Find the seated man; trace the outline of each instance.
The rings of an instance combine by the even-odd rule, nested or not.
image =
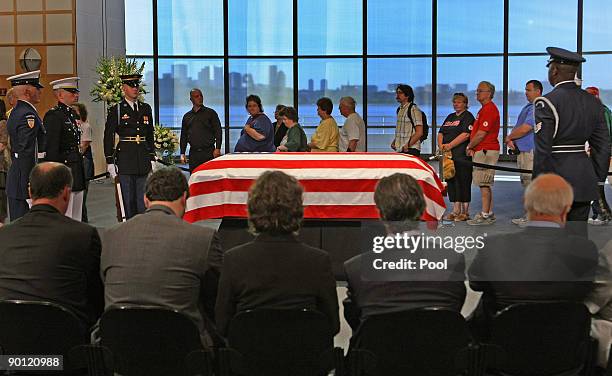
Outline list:
[[[247,203],[249,227],[257,236],[255,240],[227,251],[224,260],[216,306],[216,316],[219,329],[223,335],[227,334],[230,321],[238,313],[248,310],[268,308],[281,309],[305,309],[316,310],[327,316],[333,335],[339,331],[339,320],[335,278],[333,274],[330,257],[325,251],[305,245],[297,240],[295,235],[299,231],[303,218],[303,189],[296,179],[280,171],[267,171],[261,175],[250,189]]]
[[[466,295],[466,289],[464,281],[465,264],[463,255],[452,250],[422,249],[416,252],[430,259],[439,258],[448,258],[448,268],[440,272],[393,270],[384,272],[379,280],[363,278],[365,273],[364,266],[371,264],[362,261],[373,254],[360,254],[344,262],[345,273],[348,284],[348,297],[344,302],[346,319],[353,330],[357,330],[360,324],[369,316],[428,307],[443,307],[457,311],[461,311]],[[412,236],[420,236],[422,231],[416,231],[421,216],[425,208],[425,201],[422,190],[414,178],[405,174],[397,173],[379,180],[374,195],[374,199],[382,220],[386,222],[387,233],[406,232]],[[401,228],[390,231],[395,225]]]
[[[596,245],[590,240],[572,235],[564,228],[567,221],[567,214],[572,206],[573,190],[566,180],[556,174],[542,174],[532,181],[525,191],[524,204],[528,219],[527,227],[519,233],[504,234],[488,237],[484,243],[484,248],[480,250],[470,268],[468,274],[472,289],[483,292],[481,303],[475,314],[475,325],[484,330],[481,334],[486,336],[486,320],[507,306],[518,303],[559,301],[557,300],[582,302],[592,288],[592,283],[597,267],[598,253]]]
[[[103,289],[99,274],[101,245],[97,230],[92,226],[78,222],[65,216],[70,199],[72,180],[70,169],[63,164],[52,162],[38,164],[31,170],[29,193],[32,200],[32,209],[20,219],[0,229],[0,300],[18,299],[22,300],[49,301],[61,305],[75,313],[86,329],[94,324],[103,311]]]
[[[192,319],[199,329],[203,344],[208,347],[213,346],[214,328],[212,324],[218,275],[223,256],[218,238],[212,229],[187,223],[182,220],[188,195],[187,180],[179,169],[172,167],[159,169],[148,177],[145,189],[145,212],[106,231],[103,237],[103,249],[101,261],[101,271],[105,286],[105,307],[128,305],[142,305],[163,307],[177,310]]]

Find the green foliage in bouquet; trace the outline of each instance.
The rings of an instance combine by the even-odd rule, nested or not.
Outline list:
[[[177,149],[179,144],[177,134],[170,129],[159,124],[156,124],[154,128],[154,144],[157,156],[159,158],[166,163],[173,164],[173,156]]]
[[[101,57],[98,61],[96,68],[99,78],[90,93],[94,102],[105,102],[109,107],[122,101],[122,82],[120,76],[130,74],[140,74],[144,71],[145,63],[140,64],[134,59],[128,59],[124,57]],[[143,97],[146,93],[145,88],[145,84],[141,83],[139,90],[140,94],[139,100],[143,101]]]

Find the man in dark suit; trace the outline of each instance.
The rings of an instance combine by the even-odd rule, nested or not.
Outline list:
[[[325,251],[305,245],[296,239],[295,234],[300,228],[303,217],[302,188],[295,178],[291,177],[280,171],[267,171],[260,176],[250,190],[248,200],[249,226],[257,236],[255,240],[230,250],[225,254],[216,306],[217,323],[221,334],[227,334],[230,321],[236,314],[247,310],[268,308],[281,309],[307,309],[319,311],[327,317],[333,334],[339,332],[339,322],[336,284],[329,255]]]
[[[443,307],[457,311],[461,310],[466,296],[465,277],[465,264],[463,255],[451,249],[424,249],[414,253],[431,261],[440,261],[446,257],[448,266],[446,270],[433,272],[426,270],[386,270],[377,275],[381,278],[364,277],[367,273],[363,268],[372,264],[373,259],[381,257],[371,252],[355,256],[344,263],[345,272],[348,283],[348,297],[344,302],[344,314],[347,321],[355,332],[363,320],[372,315],[396,312],[425,307]],[[374,199],[383,221],[390,221],[385,224],[388,234],[405,233],[411,236],[419,236],[423,233],[418,230],[419,220],[425,208],[425,202],[422,191],[415,179],[408,175],[397,173],[379,180],[374,195]],[[402,223],[401,228],[394,228],[398,223]],[[386,255],[390,253],[386,251],[381,255]]]
[[[79,100],[78,77],[71,77],[49,82],[59,103],[44,115],[44,123],[47,133],[46,160],[65,164],[70,168],[73,178],[73,183],[70,203],[66,215],[81,222],[84,191],[86,182],[83,157],[80,151],[80,130],[77,124],[77,115],[71,106]]]
[[[13,221],[23,216],[29,209],[28,200],[28,179],[30,172],[38,160],[45,157],[46,140],[44,126],[34,106],[40,102],[41,90],[42,86],[39,82],[39,70],[10,77],[8,79],[13,87],[13,92],[18,101],[7,119],[7,129],[11,147],[11,165],[8,172],[6,191],[9,207],[9,219]]]
[[[477,291],[483,291],[481,306],[476,312],[475,319],[483,324],[497,312],[512,304],[534,302],[558,301],[558,300],[582,302],[592,288],[592,282],[596,272],[598,257],[597,246],[591,241],[563,230],[573,201],[572,188],[566,180],[556,174],[542,174],[532,181],[525,191],[524,203],[528,218],[527,228],[518,233],[492,236],[486,239],[484,248],[479,251],[468,272],[471,288]]]
[[[140,82],[143,75],[121,75],[124,97],[122,101],[109,109],[104,132],[104,150],[108,171],[112,179],[118,174],[126,220],[140,213],[144,212],[145,208],[143,199],[146,179],[155,160],[154,131],[154,124],[151,107],[146,103],[139,101],[140,91]],[[115,134],[119,135],[119,142],[115,147]]]
[[[178,310],[193,320],[199,329],[204,346],[213,346],[211,336],[214,337],[214,326],[212,325],[218,278],[223,256],[218,238],[212,229],[187,223],[181,219],[184,214],[188,192],[186,177],[176,167],[159,169],[149,176],[146,185],[145,204],[147,208],[145,213],[137,216],[106,231],[103,237],[103,250],[101,260],[101,271],[105,286],[105,307],[128,305],[150,305]]]
[[[20,219],[0,229],[0,299],[14,299],[55,302],[73,311],[81,320],[85,328],[90,328],[103,312],[103,289],[99,274],[101,245],[97,230],[93,227],[68,218],[64,214],[67,209],[71,191],[72,179],[69,168],[62,164],[53,162],[45,162],[35,166],[30,173],[30,192],[33,202],[32,210]]]
[[[567,216],[567,220],[585,222],[583,231],[585,231],[591,201],[599,199],[598,184],[603,185],[607,176],[610,157],[609,135],[605,121],[603,107],[597,99],[576,85],[575,76],[580,64],[586,60],[577,54],[560,48],[548,47],[547,50],[551,57],[548,63],[548,80],[555,88],[543,97],[536,98],[534,102],[535,114],[535,143],[533,177],[549,172],[557,174],[567,180],[573,189],[574,199],[571,209]],[[585,151],[585,144],[587,140],[591,149],[590,158]]]

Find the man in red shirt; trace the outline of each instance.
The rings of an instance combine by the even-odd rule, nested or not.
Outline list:
[[[487,81],[483,81],[477,86],[476,97],[482,106],[477,115],[470,134],[470,141],[466,149],[466,153],[473,158],[473,162],[491,165],[496,165],[498,161],[500,148],[498,137],[500,126],[500,116],[498,108],[492,101],[495,91],[495,86]],[[482,206],[482,211],[471,220],[466,222],[470,225],[488,225],[492,224],[496,221],[492,208],[493,204],[492,193],[492,188],[494,181],[495,170],[474,166],[473,173],[473,184],[479,186],[481,194]]]

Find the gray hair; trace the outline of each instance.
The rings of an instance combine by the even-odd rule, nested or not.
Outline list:
[[[572,205],[574,196],[572,188],[566,180],[555,174],[547,173],[549,174],[542,174],[532,181],[525,191],[524,200],[524,207],[528,214],[533,214],[537,213],[547,215],[557,216],[562,214],[567,207]]]
[[[486,85],[488,88],[491,94],[491,99],[495,98],[494,97],[495,91],[495,85],[488,81],[482,81],[479,83],[479,87],[481,85]]]
[[[356,102],[354,98],[350,96],[345,96],[340,99],[340,103],[342,104],[343,103],[348,106],[351,110],[355,111],[356,106]]]

